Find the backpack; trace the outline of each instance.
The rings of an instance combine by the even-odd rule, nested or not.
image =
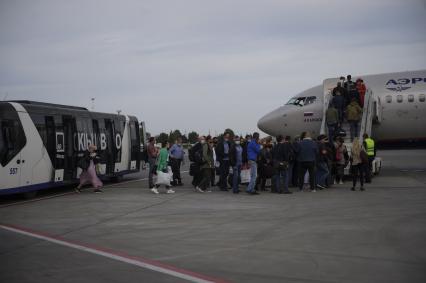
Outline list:
[[[188,157],[191,162],[199,163],[200,165],[203,161],[202,146],[200,143],[197,143],[197,144],[190,148],[188,152]]]
[[[341,152],[339,148],[336,148],[336,155],[335,157],[336,161],[341,161],[343,158],[343,152]]]

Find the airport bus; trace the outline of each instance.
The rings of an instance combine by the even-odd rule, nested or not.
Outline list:
[[[9,101],[0,103],[0,195],[22,193],[33,195],[36,191],[62,185],[76,183],[82,171],[77,165],[79,160],[91,144],[96,146],[100,161],[96,169],[101,179],[113,178],[120,179],[123,175],[140,171],[140,134],[138,118],[131,116],[91,112],[85,108],[31,101]]]

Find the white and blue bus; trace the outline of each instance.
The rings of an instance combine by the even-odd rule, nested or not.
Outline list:
[[[140,171],[140,139],[139,124],[136,117],[122,115],[91,112],[85,108],[30,101],[9,101],[0,103],[0,195],[32,192],[53,187],[77,182],[82,170],[76,165],[90,144],[97,145],[100,162],[97,167],[98,173],[102,179],[109,178],[119,178],[126,174]]]

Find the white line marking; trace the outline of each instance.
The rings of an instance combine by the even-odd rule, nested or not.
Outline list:
[[[225,282],[224,280],[211,278],[197,273],[166,265],[155,261],[133,257],[115,252],[106,250],[96,247],[91,247],[87,245],[69,241],[58,237],[55,237],[13,226],[0,224],[0,228],[13,232],[31,237],[36,238],[60,245],[94,254],[115,260],[133,265],[179,278],[192,282],[201,283]]]

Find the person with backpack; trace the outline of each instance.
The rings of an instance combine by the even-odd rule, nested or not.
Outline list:
[[[228,191],[227,183],[227,179],[229,174],[230,165],[229,158],[229,150],[231,146],[230,139],[230,133],[226,132],[225,132],[223,136],[223,139],[219,141],[215,149],[216,158],[219,163],[220,178],[219,179],[219,186],[221,191]]]
[[[328,136],[330,140],[332,140],[335,134],[335,133],[339,126],[340,121],[341,122],[339,118],[339,113],[337,109],[335,107],[333,103],[330,103],[330,104],[326,112],[326,122],[328,130]]]
[[[292,147],[289,141],[285,139],[280,134],[277,138],[277,143],[274,147],[272,151],[272,156],[274,171],[274,188],[271,189],[271,191],[279,194],[290,194],[293,193],[289,191],[288,187],[290,175],[289,173],[290,169],[290,163],[292,158],[293,152]]]
[[[296,152],[297,154],[299,170],[298,171],[299,181],[298,183],[299,187],[299,191],[303,191],[304,183],[304,178],[307,170],[309,174],[309,180],[310,188],[311,192],[316,192],[315,177],[315,163],[317,158],[318,152],[318,147],[317,143],[313,141],[309,132],[304,132],[301,136],[302,140],[297,144]]]
[[[335,154],[336,152],[335,158],[336,174],[336,178],[334,182],[336,185],[337,181],[339,184],[343,184],[344,170],[349,160],[348,152],[346,146],[344,145],[344,141],[342,137],[338,137],[336,141],[335,148]]]
[[[267,191],[266,186],[267,179],[271,179],[274,175],[274,171],[272,159],[272,146],[271,139],[265,139],[262,145],[262,148],[258,157],[258,177],[256,183],[256,191],[258,187],[260,184],[260,191]]]
[[[240,139],[238,135],[234,137],[234,142],[231,146],[229,155],[230,159],[230,166],[231,164],[233,170],[232,183],[232,189],[234,194],[238,194],[239,192],[239,187],[241,171],[241,167],[243,163],[243,149],[240,143]]]
[[[189,152],[188,156],[191,163],[190,164],[190,168],[189,172],[190,176],[193,176],[192,184],[195,189],[197,188],[202,178],[201,166],[202,160],[202,146],[204,142],[205,144],[205,138],[204,136],[200,136],[199,138],[198,136],[198,142],[193,145],[189,150]]]
[[[149,142],[147,146],[147,150],[146,154],[148,159],[149,167],[149,174],[148,178],[149,182],[149,187],[150,189],[154,188],[153,177],[156,171],[155,165],[159,152],[156,146],[155,145],[156,142],[154,137],[149,137]]]
[[[362,109],[359,105],[355,97],[353,97],[351,102],[347,107],[347,119],[350,125],[350,134],[351,140],[353,143],[354,138],[359,136],[359,128],[358,126],[362,116]]]
[[[211,181],[211,172],[214,167],[213,154],[213,141],[210,136],[206,137],[207,138],[202,137],[201,141],[202,147],[202,162],[201,169],[202,175],[201,180],[196,189],[198,192],[203,193],[207,191],[207,192],[211,192],[211,191],[207,189],[209,188]]]

